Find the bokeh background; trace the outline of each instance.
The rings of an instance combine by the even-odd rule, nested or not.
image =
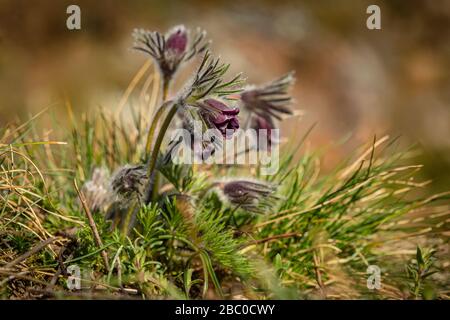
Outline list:
[[[382,0],[300,1],[130,1],[0,0],[0,126],[50,106],[56,111],[61,122],[65,121],[64,95],[68,97],[77,112],[92,110],[99,107],[115,108],[128,84],[145,60],[144,56],[131,51],[132,41],[130,34],[135,27],[164,30],[173,25],[182,23],[190,27],[200,26],[208,31],[213,51],[232,64],[232,71],[242,71],[250,83],[265,82],[290,70],[295,70],[298,78],[293,93],[297,101],[296,107],[304,111],[302,118],[288,120],[281,131],[289,139],[297,139],[313,122],[317,124],[309,139],[312,147],[332,145],[351,134],[351,138],[345,144],[333,147],[325,158],[324,167],[330,168],[357,146],[372,140],[374,135],[400,136],[404,144],[418,143],[423,152],[418,161],[425,164],[425,176],[434,180],[432,187],[437,191],[448,190],[450,185],[450,39],[450,0],[421,1]],[[66,27],[66,7],[71,4],[80,5],[82,13],[82,30],[69,32]],[[366,29],[366,7],[375,3],[381,7],[382,30]]]

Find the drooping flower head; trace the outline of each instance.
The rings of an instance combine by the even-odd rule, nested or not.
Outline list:
[[[228,201],[232,204],[251,212],[258,213],[264,212],[264,208],[270,208],[278,198],[274,194],[276,188],[269,184],[259,181],[247,180],[241,179],[243,180],[236,180],[225,182],[221,182],[217,184],[227,201]]]
[[[243,81],[240,74],[229,80],[225,80],[224,76],[230,65],[221,63],[219,58],[213,58],[208,50],[204,55],[202,61],[191,79],[185,87],[178,95],[176,102],[179,106],[179,110],[182,111],[177,113],[181,120],[182,128],[189,133],[180,140],[176,138],[171,143],[176,153],[183,140],[185,145],[193,150],[196,158],[201,159],[207,159],[222,147],[223,138],[231,138],[239,127],[239,121],[238,116],[240,109],[231,105],[231,100],[228,96],[232,93],[240,92]]]
[[[239,129],[239,121],[237,117],[239,113],[239,109],[235,107],[229,107],[223,102],[219,100],[211,98],[198,102],[199,107],[202,108],[200,112],[209,129],[210,128],[214,128],[218,130],[224,138],[229,139],[231,138],[236,130]]]
[[[111,180],[111,185],[112,189],[119,198],[129,198],[135,196],[142,197],[144,190],[145,185],[148,180],[147,170],[144,165],[125,165],[117,170],[113,176]]]
[[[180,125],[182,130],[177,132],[171,139],[167,148],[166,159],[175,159],[179,153],[180,147],[189,148],[191,152],[193,152],[195,159],[206,160],[215,154],[216,150],[221,149],[222,145],[222,134],[217,130],[211,131],[206,134],[205,130],[208,129],[207,125],[201,114],[201,110],[197,107],[186,105],[182,107],[181,123]]]
[[[189,87],[186,91],[184,98],[186,104],[198,107],[199,113],[207,128],[216,128],[224,138],[231,138],[233,134],[239,127],[238,115],[240,110],[237,106],[229,107],[230,101],[228,95],[242,91],[241,87],[243,80],[240,73],[227,82],[222,78],[229,68],[229,64],[222,64],[218,58],[214,59],[209,52],[206,52],[204,57]]]
[[[288,107],[292,100],[288,93],[288,90],[295,80],[292,72],[285,75],[280,78],[262,85],[250,87],[243,91],[240,96],[243,107],[247,109],[247,110],[267,119],[269,116],[281,120],[281,114],[293,115],[293,111]]]
[[[190,60],[197,54],[201,53],[207,49],[209,42],[205,40],[206,32],[199,29],[196,30],[195,34],[191,35],[190,31],[182,25],[179,25],[174,27],[164,35],[156,31],[151,31],[140,29],[136,29],[133,33],[135,40],[134,49],[142,51],[150,55],[156,62],[165,78],[170,79],[182,64]]]

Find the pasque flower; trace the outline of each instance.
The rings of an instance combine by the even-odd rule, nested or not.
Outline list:
[[[167,39],[166,43],[167,51],[171,54],[177,55],[181,55],[185,52],[187,47],[188,37],[186,29],[182,26],[178,26],[170,33]]]
[[[247,180],[241,179],[243,180],[237,180],[225,182],[221,182],[217,184],[225,197],[229,202],[251,212],[259,213],[263,212],[263,208],[271,207],[276,199],[279,199],[273,194],[276,188],[269,184],[259,181]]]
[[[240,94],[240,98],[243,106],[247,110],[267,119],[268,119],[268,116],[281,120],[281,115],[283,114],[292,115],[292,110],[288,107],[292,99],[289,95],[287,91],[294,81],[293,73],[291,72],[277,79],[262,85],[249,87]]]
[[[201,111],[196,107],[186,105],[182,107],[182,112],[180,112],[181,124],[182,131],[172,138],[168,145],[166,155],[165,163],[167,163],[168,159],[172,159],[179,153],[179,148],[183,145],[186,147],[191,149],[194,153],[194,158],[205,160],[214,154],[216,150],[222,148],[222,143],[221,139],[222,135],[220,132],[210,132],[213,134],[204,135],[204,130],[208,129],[204,119],[202,118]]]
[[[112,189],[118,197],[123,198],[129,198],[134,196],[141,197],[143,194],[145,185],[148,180],[148,177],[146,169],[144,165],[125,165],[117,170],[113,176],[111,180],[111,185]]]
[[[136,29],[133,34],[135,41],[133,48],[145,52],[155,59],[165,79],[171,79],[173,75],[178,69],[182,63],[188,61],[198,54],[206,50],[210,42],[205,41],[206,32],[198,29],[193,36],[182,24],[174,27],[164,35],[156,31],[151,31],[140,29]]]
[[[209,128],[216,128],[222,135],[224,137],[228,139],[231,138],[234,133],[239,127],[239,121],[237,117],[239,113],[239,109],[235,107],[228,107],[226,104],[219,100],[211,98],[209,98],[197,103],[201,110],[200,112],[203,117]]]

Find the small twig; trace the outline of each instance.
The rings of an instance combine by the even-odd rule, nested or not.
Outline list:
[[[57,237],[51,237],[41,242],[30,250],[7,264],[6,264],[4,268],[7,269],[14,267],[14,266],[30,257],[31,256],[44,248],[51,243],[58,239]]]
[[[87,217],[96,243],[99,248],[103,247],[102,241],[98,232],[95,222],[88,206],[87,206],[85,198],[81,191],[80,191],[76,182],[76,180],[74,180],[74,185],[79,198]],[[107,253],[104,248],[101,252],[102,257],[105,265],[106,270],[109,270],[109,261]]]
[[[40,284],[46,286],[49,284],[43,281],[32,277],[27,276],[25,275],[31,272],[29,271],[25,271],[17,273],[13,273],[6,271],[0,269],[0,274],[8,276],[8,277],[1,282],[0,283],[0,287],[1,287],[6,283],[14,279],[21,279],[29,281]]]
[[[51,290],[56,284],[61,275],[65,277],[69,276],[68,275],[67,272],[67,268],[65,267],[65,263],[73,257],[73,253],[70,253],[65,262],[63,256],[68,247],[69,246],[65,245],[60,249],[60,250],[57,257],[59,267],[58,268],[56,272],[53,276],[51,280],[49,285],[47,287],[48,290]]]
[[[117,271],[119,287],[123,289],[124,289],[122,283],[122,269],[121,264],[120,257],[118,257],[117,262]]]

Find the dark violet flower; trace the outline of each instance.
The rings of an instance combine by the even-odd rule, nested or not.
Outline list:
[[[156,31],[149,31],[141,29],[136,29],[133,34],[135,41],[133,48],[145,52],[154,58],[160,69],[163,75],[166,79],[170,79],[177,70],[181,64],[191,59],[197,54],[201,53],[207,49],[209,42],[205,40],[206,32],[198,29],[195,34],[191,36],[190,31],[182,25],[174,27],[164,35]]]
[[[139,199],[143,194],[144,188],[148,178],[146,167],[143,165],[125,165],[117,170],[113,176],[111,180],[111,185],[112,189],[119,198],[129,198],[136,195]]]
[[[236,181],[222,182],[217,184],[225,197],[229,202],[251,212],[262,213],[264,208],[269,208],[273,205],[274,201],[278,199],[274,194],[276,188],[269,184],[258,181],[248,180],[234,180]]]
[[[281,115],[284,114],[292,115],[293,113],[289,106],[292,99],[287,92],[289,88],[294,82],[294,77],[292,72],[285,75],[280,78],[260,86],[250,87],[242,92],[240,96],[242,104],[247,110],[267,119],[268,116],[281,120]]]
[[[172,52],[177,55],[181,55],[185,52],[187,47],[188,37],[186,29],[182,26],[176,26],[173,31],[168,35],[166,43],[167,51]]]
[[[231,138],[234,133],[239,127],[239,121],[237,117],[239,113],[239,108],[230,108],[224,103],[216,99],[209,98],[197,103],[201,109],[201,113],[203,117],[209,128],[216,128],[222,135],[224,137],[228,139]]]
[[[197,159],[205,160],[214,155],[217,150],[222,148],[222,134],[217,130],[212,131],[205,135],[205,130],[209,129],[208,125],[202,115],[203,111],[196,107],[186,105],[182,108],[181,117],[181,126],[183,130],[174,137],[172,139],[167,147],[168,151],[166,155],[166,159],[174,159],[179,152],[179,148],[183,145],[193,151],[194,157]]]

